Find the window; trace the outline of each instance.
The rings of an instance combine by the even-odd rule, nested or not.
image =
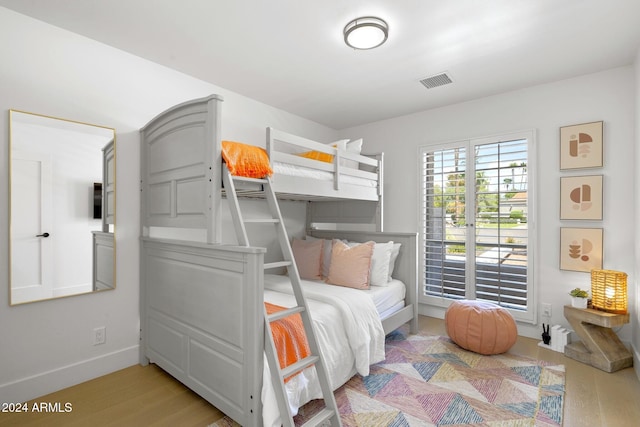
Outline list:
[[[421,198],[421,255],[423,278],[422,302],[446,307],[453,299],[475,299],[489,301],[509,309],[518,320],[533,321],[533,242],[530,236],[533,219],[532,167],[533,131],[422,147],[420,153],[422,177]]]

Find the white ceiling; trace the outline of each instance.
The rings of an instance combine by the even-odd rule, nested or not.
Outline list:
[[[456,0],[447,2],[426,0],[140,0],[0,0],[2,6],[96,40],[235,92],[336,129],[340,129],[538,84],[634,63],[640,45],[640,0]],[[342,28],[353,18],[368,15],[381,17],[389,23],[389,39],[382,47],[368,51],[356,51],[347,47],[342,40]],[[454,83],[429,90],[419,83],[420,79],[446,71]]]

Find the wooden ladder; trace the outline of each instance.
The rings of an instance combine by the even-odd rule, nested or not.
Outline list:
[[[294,374],[306,368],[314,365],[322,392],[325,407],[306,422],[303,426],[318,426],[329,421],[333,427],[342,426],[336,402],[329,380],[329,376],[314,333],[308,307],[301,286],[299,273],[294,260],[293,253],[285,227],[277,199],[272,187],[271,178],[258,179],[235,176],[230,173],[227,167],[223,164],[223,181],[239,246],[250,246],[245,224],[252,223],[273,224],[276,228],[276,232],[283,257],[282,261],[263,264],[265,270],[286,267],[288,272],[297,306],[268,315],[265,308],[265,351],[271,374],[283,426],[295,427],[285,388],[285,379]],[[272,335],[271,323],[284,318],[299,313],[301,316],[310,351],[309,356],[281,370],[277,352]],[[271,218],[251,219],[243,219],[236,190],[236,183],[251,184],[256,184],[261,186],[271,214]]]

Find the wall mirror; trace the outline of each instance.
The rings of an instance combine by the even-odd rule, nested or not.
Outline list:
[[[82,294],[115,288],[115,129],[15,110],[9,110],[10,158],[9,178],[10,182],[9,287],[11,305]]]

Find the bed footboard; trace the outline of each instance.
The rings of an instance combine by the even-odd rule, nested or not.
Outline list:
[[[242,425],[262,425],[261,395],[263,366],[264,326],[263,311],[263,267],[264,249],[260,248],[214,245],[144,238],[142,242],[141,270],[142,274],[141,321],[142,356],[161,367],[198,394]]]

